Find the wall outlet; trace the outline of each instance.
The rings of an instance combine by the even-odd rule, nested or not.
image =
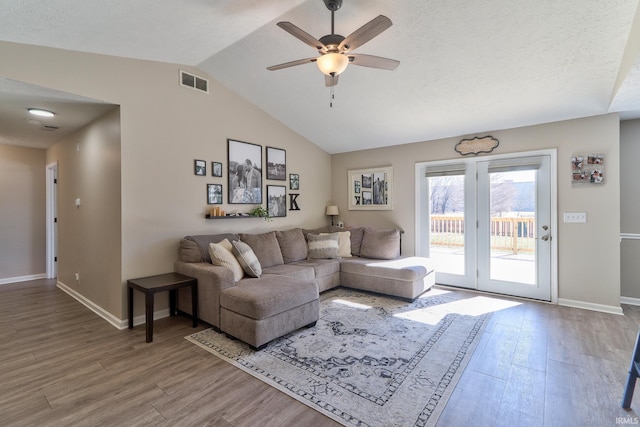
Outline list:
[[[564,213],[564,222],[567,223],[586,223],[587,221],[587,214],[585,213]]]
[[[75,273],[75,280],[78,281],[79,281],[80,278],[79,273]]]

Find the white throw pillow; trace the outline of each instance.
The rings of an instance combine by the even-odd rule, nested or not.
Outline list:
[[[341,257],[352,257],[351,250],[351,240],[350,231],[345,231],[343,232],[337,232],[338,236],[338,246],[339,244],[338,255]],[[320,235],[326,235],[329,233],[320,233]]]
[[[242,241],[233,241],[232,244],[233,248],[233,252],[245,273],[249,276],[259,278],[262,274],[262,270],[260,262],[250,246]]]
[[[232,272],[236,282],[242,279],[244,275],[244,270],[236,258],[231,251],[232,245],[226,238],[221,243],[210,243],[209,248],[209,253],[211,257],[213,265],[221,266],[230,269]]]

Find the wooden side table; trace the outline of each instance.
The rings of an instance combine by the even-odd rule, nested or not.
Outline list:
[[[178,289],[185,287],[190,286],[192,291],[192,308],[193,328],[197,327],[197,309],[198,305],[197,290],[197,279],[181,274],[175,272],[127,280],[128,290],[128,315],[129,329],[133,329],[133,290],[135,289],[145,294],[146,341],[148,343],[153,341],[153,327],[154,297],[157,292],[169,291],[170,303],[170,316],[176,316],[176,293]]]

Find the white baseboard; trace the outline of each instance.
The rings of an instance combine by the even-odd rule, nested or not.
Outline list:
[[[21,282],[44,279],[45,279],[47,274],[43,273],[41,274],[31,275],[15,277],[12,278],[0,279],[0,285],[8,284],[12,283]]]
[[[123,330],[128,328],[128,319],[120,319],[116,317],[76,291],[70,288],[59,280],[57,283],[57,287],[75,299],[96,314],[118,329]],[[169,317],[169,308],[158,311],[154,311],[154,320]],[[146,323],[145,314],[134,317],[134,326]]]
[[[632,305],[636,306],[640,306],[640,298],[636,298],[628,297],[621,296],[620,300],[622,304]]]
[[[611,306],[586,302],[582,301],[572,300],[560,298],[558,300],[558,305],[576,308],[584,309],[618,315],[624,315],[622,308],[618,306]]]

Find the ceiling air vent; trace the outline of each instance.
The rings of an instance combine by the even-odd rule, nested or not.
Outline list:
[[[187,87],[206,93],[208,93],[208,80],[181,70],[180,73],[180,85]]]
[[[47,125],[43,125],[41,129],[45,131],[55,131],[59,129],[59,127],[57,126]]]

